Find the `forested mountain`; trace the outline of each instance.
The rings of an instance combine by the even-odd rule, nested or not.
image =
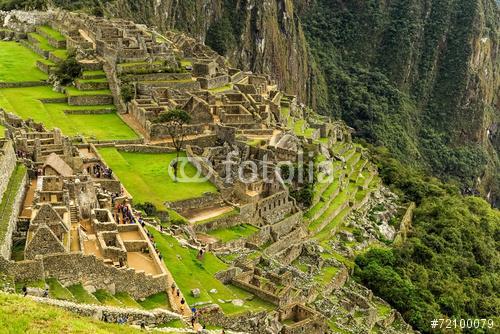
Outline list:
[[[500,178],[498,153],[500,146],[500,134],[498,128],[500,113],[499,8],[495,0],[356,0],[352,1],[330,0],[146,0],[142,1],[122,0],[2,0],[5,9],[51,6],[90,10],[97,14],[128,18],[155,26],[158,30],[175,29],[189,33],[228,57],[235,67],[271,74],[287,92],[296,94],[323,114],[341,117],[357,130],[357,135],[375,144],[388,147],[397,158],[418,168],[422,168],[444,180],[458,182],[464,194],[478,193],[494,204],[498,204]]]

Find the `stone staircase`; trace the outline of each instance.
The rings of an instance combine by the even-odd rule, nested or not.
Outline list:
[[[70,216],[71,224],[75,224],[79,222],[78,213],[78,211],[76,205],[72,204],[70,206]]]

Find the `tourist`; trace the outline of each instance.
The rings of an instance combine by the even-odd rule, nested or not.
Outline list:
[[[196,319],[194,315],[191,317],[191,324],[194,329]]]
[[[146,329],[145,322],[143,321],[142,320],[140,325],[141,329]]]
[[[45,288],[43,295],[44,298],[47,298],[49,296],[49,292],[48,288]]]
[[[22,290],[22,294],[23,292],[24,297],[27,296],[27,289],[26,285],[23,285]]]
[[[180,309],[182,314],[184,311],[184,307],[185,301],[183,297],[180,302],[181,303],[181,307]]]
[[[181,296],[180,295],[180,291],[178,288],[176,292],[177,292],[177,297]]]
[[[172,289],[172,293],[176,292],[175,291],[175,287],[176,288],[175,282],[172,282],[171,289]]]

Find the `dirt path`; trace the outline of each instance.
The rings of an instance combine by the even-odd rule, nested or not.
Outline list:
[[[214,208],[206,210],[201,211],[195,214],[195,215],[188,219],[190,223],[193,223],[216,217],[225,213],[229,212],[233,210],[233,208],[228,206],[229,207]]]

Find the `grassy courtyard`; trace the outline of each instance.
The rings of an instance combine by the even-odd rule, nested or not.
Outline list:
[[[252,235],[259,231],[259,228],[249,224],[243,224],[241,225],[235,226],[228,228],[217,229],[209,232],[207,234],[218,239],[223,242],[226,242],[243,238],[247,238]]]
[[[87,115],[65,115],[64,110],[94,109],[111,108],[114,106],[86,106],[80,107],[70,106],[65,103],[43,103],[39,100],[50,98],[65,98],[64,94],[54,92],[50,87],[44,86],[39,87],[17,88],[0,89],[0,107],[8,111],[16,114],[24,119],[31,118],[38,122],[41,122],[49,129],[56,127],[61,129],[64,134],[70,136],[81,135],[88,138],[103,140],[115,139],[120,140],[133,139],[137,138],[137,134],[120,118],[115,114]]]
[[[29,49],[16,42],[8,41],[0,41],[0,82],[10,82],[33,81],[43,81],[47,79],[47,75],[41,71],[36,66],[36,61],[43,59]]]
[[[256,297],[251,300],[245,300],[253,295],[232,285],[225,285],[213,276],[218,272],[227,269],[227,265],[222,262],[214,255],[210,253],[206,253],[202,259],[197,259],[197,251],[193,249],[182,247],[174,237],[164,235],[152,228],[148,228],[154,237],[165,263],[188,302],[190,304],[203,301],[219,304],[225,313],[232,314],[250,310],[253,311],[270,310],[274,306]],[[241,299],[245,301],[244,306],[236,306],[229,302],[222,303],[218,300],[232,300],[235,299]],[[191,289],[199,288],[201,293],[199,298],[194,298],[190,293]],[[218,293],[210,293],[211,289],[216,289]]]
[[[173,201],[186,199],[200,197],[207,192],[217,192],[216,187],[208,181],[187,183],[181,182],[175,182],[170,177],[168,171],[171,162],[175,157],[176,153],[164,154],[130,153],[117,151],[115,148],[101,148],[99,151],[103,158],[134,198],[135,203],[151,202],[161,209],[165,201]],[[185,170],[187,176],[193,176],[197,174],[196,168],[189,163]],[[194,181],[201,180],[198,178],[193,178]]]

